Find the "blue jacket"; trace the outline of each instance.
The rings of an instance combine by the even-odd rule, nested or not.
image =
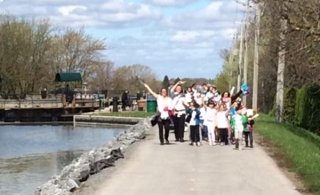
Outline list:
[[[200,115],[201,113],[199,109],[191,110],[193,109],[188,109],[186,113],[191,115],[192,117],[192,113],[195,112],[196,112],[196,115],[194,121],[195,119],[196,125],[200,125],[200,121],[201,123],[200,119]]]

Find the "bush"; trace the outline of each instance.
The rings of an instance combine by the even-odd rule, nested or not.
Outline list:
[[[295,109],[295,104],[296,94],[297,92],[295,88],[285,88],[284,90],[284,94],[283,113],[283,117],[284,121],[289,122],[290,122],[294,121]],[[275,96],[273,105],[272,110],[269,111],[268,115],[273,117],[276,116],[276,96]]]
[[[296,96],[297,90],[294,88],[284,89],[284,95],[283,112],[283,120],[290,123],[294,122],[295,118],[295,114]]]
[[[292,124],[295,124],[301,127],[308,129],[313,132],[320,134],[319,128],[320,122],[319,118],[320,116],[320,101],[319,97],[320,93],[320,86],[314,85],[304,85],[302,88],[297,91],[296,96],[294,123]]]

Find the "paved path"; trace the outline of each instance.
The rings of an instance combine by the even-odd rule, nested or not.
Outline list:
[[[238,151],[232,150],[233,146],[209,146],[206,144],[200,147],[190,146],[186,143],[174,143],[171,145],[160,146],[156,135],[151,138],[138,144],[124,163],[115,169],[111,176],[103,180],[92,194],[95,195],[196,195],[212,195],[216,194],[227,195],[292,195],[300,194],[295,189],[295,187],[277,167],[273,160],[258,146],[253,149]],[[154,133],[158,130],[152,130]],[[173,134],[169,135],[173,138]]]

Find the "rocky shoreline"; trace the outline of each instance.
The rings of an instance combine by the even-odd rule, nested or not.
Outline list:
[[[60,175],[54,176],[48,181],[38,188],[34,194],[37,195],[68,195],[81,186],[91,175],[99,173],[102,170],[106,168],[115,166],[115,162],[120,158],[124,158],[124,154],[127,148],[132,144],[137,141],[145,138],[146,131],[150,130],[151,126],[149,118],[141,120],[138,124],[131,127],[127,130],[123,132],[109,142],[93,149],[88,152],[84,153],[79,157],[75,159],[67,166],[61,171]]]

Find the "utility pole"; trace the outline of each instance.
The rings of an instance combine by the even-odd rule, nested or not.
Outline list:
[[[244,61],[243,82],[247,84],[248,66],[248,29],[249,17],[249,13],[248,15],[250,5],[248,4],[250,3],[249,0],[247,0],[246,6],[245,21],[245,34],[244,32],[245,39],[244,37],[245,44],[244,48],[245,47]],[[247,105],[247,98],[245,95],[243,98],[243,102],[246,107]]]
[[[256,1],[255,2],[255,20],[256,27],[255,32],[254,51],[254,55],[253,74],[253,81],[252,100],[252,109],[256,111],[258,111],[258,106],[257,108],[258,100],[258,86],[259,60],[259,45],[260,27],[261,8],[260,2]]]
[[[244,20],[243,20],[241,25],[240,40],[239,58],[238,71],[237,86],[237,91],[241,90],[240,89],[241,77],[242,70],[241,72],[242,67],[243,51],[243,44],[244,30],[244,26],[243,24]]]
[[[234,46],[235,36],[234,34],[233,41],[232,45],[229,51],[228,62],[229,66],[232,66],[234,54]],[[230,90],[232,85],[230,79],[231,77],[232,79],[232,71],[230,71],[229,74],[230,78],[229,79],[229,88]]]
[[[237,91],[241,90],[240,89],[241,81],[242,68],[246,69],[243,71],[248,71],[246,70],[248,69],[244,67],[243,62],[243,49],[244,35],[246,30],[247,32],[246,26],[247,28],[248,17],[248,13],[250,5],[249,4],[249,0],[247,0],[247,3],[244,3],[237,0],[235,0],[236,2],[241,4],[245,6],[246,6],[245,19],[243,20],[242,21],[240,33],[240,41],[239,58],[238,72],[237,85]],[[244,80],[247,80],[247,72],[244,75],[243,73],[244,79]],[[245,59],[247,62],[246,56]],[[243,81],[245,82],[247,81]]]

